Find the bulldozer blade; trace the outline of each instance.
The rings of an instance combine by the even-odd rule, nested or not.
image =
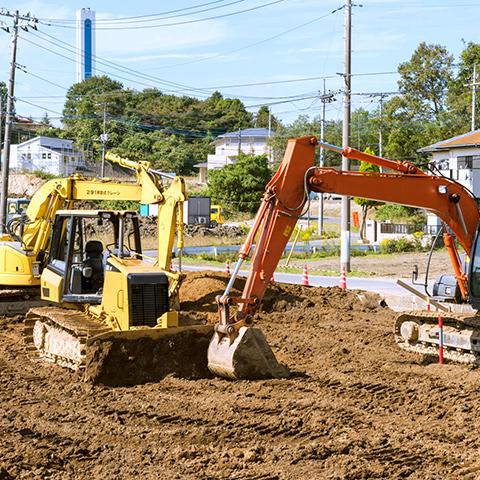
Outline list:
[[[287,367],[278,363],[274,354],[267,342],[262,332],[259,328],[251,327],[241,327],[236,338],[232,342],[229,336],[225,335],[221,337],[215,332],[208,349],[208,367],[211,372],[221,377],[233,379],[246,379],[251,380],[271,378],[287,378],[291,375]]]

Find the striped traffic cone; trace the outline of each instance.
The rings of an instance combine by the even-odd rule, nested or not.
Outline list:
[[[305,263],[304,265],[302,278],[301,285],[309,286],[309,283],[307,270],[307,266]]]
[[[226,261],[225,269],[225,273],[230,274],[230,271],[229,260]]]
[[[346,281],[346,269],[344,265],[342,268],[341,276],[340,277],[339,286],[341,289],[345,289],[347,288]]]
[[[275,281],[274,276],[274,272],[272,272],[272,276],[271,277],[270,282],[274,282]]]

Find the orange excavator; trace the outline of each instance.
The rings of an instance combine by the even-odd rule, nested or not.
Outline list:
[[[437,215],[444,224],[444,241],[449,253],[457,284],[463,301],[470,303],[473,309],[480,309],[480,276],[479,227],[480,213],[476,199],[468,189],[451,179],[423,171],[411,162],[397,162],[364,153],[349,147],[344,149],[317,141],[316,137],[304,137],[289,141],[283,161],[275,175],[268,184],[252,228],[239,253],[239,260],[224,294],[217,297],[219,319],[208,352],[209,369],[215,374],[230,378],[288,377],[288,370],[278,363],[261,331],[253,325],[253,316],[261,301],[270,280],[298,220],[307,211],[310,192],[346,195],[425,209]],[[457,361],[480,364],[480,315],[443,313],[443,357]],[[430,311],[401,312],[396,319],[394,329],[396,341],[402,349],[436,356],[439,344],[438,314]],[[314,155],[317,145],[335,151],[348,158],[365,161],[389,169],[388,173],[363,173],[314,167]],[[243,262],[249,255],[255,239],[256,243],[251,261],[251,266],[242,296],[234,299],[228,295]],[[456,246],[455,237],[470,259],[468,273],[463,273],[461,257]],[[230,306],[238,305],[237,311],[230,316]]]

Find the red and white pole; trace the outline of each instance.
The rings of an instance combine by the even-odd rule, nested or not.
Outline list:
[[[438,318],[439,330],[439,363],[443,365],[443,319],[440,315]]]

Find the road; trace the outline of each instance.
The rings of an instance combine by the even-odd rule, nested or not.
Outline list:
[[[363,290],[380,294],[387,294],[402,295],[407,293],[403,288],[398,285],[394,279],[380,278],[369,278],[347,277],[346,283],[348,289],[356,289]],[[309,275],[308,279],[311,286],[331,287],[339,285],[339,277],[334,277],[313,275]],[[274,281],[292,284],[302,284],[302,274],[278,273],[274,273]],[[196,266],[190,265],[183,265],[182,270],[186,271],[190,270],[199,271],[205,270],[224,271],[224,268],[214,267],[207,265]],[[248,270],[240,270],[239,275],[244,276],[248,276]],[[406,279],[402,279],[405,283],[412,284]],[[178,265],[173,264],[174,268],[178,268]],[[233,271],[233,266],[230,266],[230,271]]]

